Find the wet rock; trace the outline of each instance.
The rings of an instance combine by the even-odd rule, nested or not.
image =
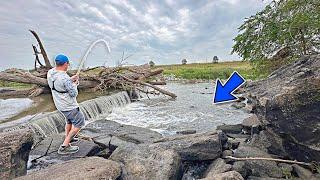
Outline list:
[[[241,174],[235,171],[230,171],[226,172],[217,174],[215,174],[212,176],[207,177],[202,179],[203,180],[244,180],[244,179],[241,175]]]
[[[243,139],[236,138],[238,139],[228,139],[228,149],[232,149],[233,150],[237,148],[239,147],[237,146],[239,146],[241,142],[245,142],[241,140]]]
[[[204,176],[205,171],[206,171],[211,163],[211,161],[187,161],[183,163],[183,175],[182,180],[191,180],[198,179]]]
[[[184,135],[172,137],[163,138],[150,145],[150,147],[161,149],[172,149],[174,150],[181,156],[182,160],[194,161],[207,160],[211,160],[215,159],[220,156],[222,152],[221,150],[221,146],[219,141],[218,134],[214,132],[215,133],[203,133],[188,135]]]
[[[196,130],[183,130],[181,131],[177,131],[176,134],[180,134],[184,135],[191,134],[195,134],[196,132]]]
[[[261,177],[270,177],[279,178],[283,177],[282,171],[280,169],[277,165],[277,163],[272,161],[258,160],[249,160],[244,162],[236,161],[234,164],[233,168],[237,171],[244,174],[241,174],[245,177],[248,175],[256,176]],[[250,157],[259,157],[272,158],[269,154],[255,147],[248,146],[244,146],[242,145],[235,151],[234,156],[237,157],[241,158]]]
[[[233,155],[233,152],[230,150],[224,150],[222,154],[222,157],[231,156]]]
[[[182,173],[180,168],[181,166],[181,160],[178,154],[174,150],[168,149],[152,148],[145,144],[137,145],[133,144],[129,144],[126,146],[118,147],[112,154],[109,159],[123,163],[123,172],[121,178],[124,179],[160,179],[158,180],[167,179],[178,179]]]
[[[252,100],[253,104],[256,106],[255,113],[263,123],[268,125],[274,132],[280,135],[280,133],[292,136],[291,138],[285,137],[283,145],[286,152],[291,159],[295,159],[306,162],[315,161],[320,161],[320,133],[320,126],[318,125],[320,120],[320,90],[320,55],[311,55],[300,58],[296,61],[273,72],[267,79],[253,82],[246,85],[246,90],[248,98]]]
[[[128,144],[135,144],[136,141],[132,142],[128,141],[128,139],[115,136],[105,135],[101,136],[99,136],[91,139],[95,142],[93,143],[95,143],[105,148],[108,148],[112,150],[116,149],[117,147],[126,146]]]
[[[245,103],[241,102],[236,102],[231,105],[231,106],[237,109],[240,109],[245,107],[247,105]]]
[[[231,134],[237,134],[242,132],[242,128],[243,128],[241,124],[236,124],[238,125],[223,125],[217,126],[217,128],[215,129],[223,131],[224,133]]]
[[[220,158],[219,158],[215,160],[214,160],[212,164],[209,167],[205,174],[205,177],[215,177],[216,174],[223,173],[231,170],[232,169],[232,165],[228,164],[226,164],[224,160]]]
[[[93,142],[85,140],[80,139],[79,143],[73,144],[79,146],[79,151],[76,153],[69,155],[61,155],[57,154],[57,152],[61,144],[63,143],[65,135],[63,134],[55,134],[46,138],[37,145],[30,153],[31,156],[35,158],[45,155],[47,152],[46,159],[55,159],[63,161],[67,161],[72,159],[81,158],[88,156],[92,156],[96,154],[103,149],[99,146]]]
[[[249,117],[243,120],[244,121],[240,124],[245,127],[250,128],[253,126],[260,126],[261,124],[261,123],[258,118],[254,113],[253,115],[252,115]]]
[[[310,179],[313,175],[313,173],[307,169],[304,168],[296,164],[295,164],[293,165],[292,165],[294,173],[299,177],[303,179]]]
[[[248,168],[246,168],[246,162],[244,161],[238,161],[234,162],[234,163],[232,167],[232,171],[233,170],[240,173],[243,177],[245,177],[249,176],[250,173],[251,175],[251,170]]]
[[[254,134],[249,144],[252,146],[259,148],[269,153],[284,157],[288,156],[283,146],[283,142],[282,138],[269,129],[265,129],[267,130],[260,131],[260,133],[258,134]]]
[[[23,130],[18,130],[10,132],[6,132],[0,133],[0,179],[11,179],[23,175],[27,174],[27,165],[29,153],[33,144],[33,140],[32,133],[29,129],[21,129]]]
[[[119,123],[113,121],[105,120],[97,120],[89,124],[84,128],[82,129],[80,133],[86,136],[88,136],[92,137],[96,141],[104,139],[106,139],[102,141],[106,142],[110,142],[109,141],[105,141],[106,140],[110,137],[116,137],[119,139],[123,140],[123,143],[127,142],[137,144],[146,143],[150,143],[157,139],[162,138],[162,136],[160,133],[144,128],[128,125],[123,125]],[[108,146],[108,143],[104,145]]]
[[[77,159],[60,164],[56,164],[46,169],[39,171],[31,173],[25,176],[19,177],[18,180],[30,180],[39,179],[54,180],[63,180],[67,179],[71,180],[84,179],[91,180],[102,179],[115,180],[119,178],[121,174],[121,167],[119,163],[109,160],[98,157],[89,157],[85,158]]]

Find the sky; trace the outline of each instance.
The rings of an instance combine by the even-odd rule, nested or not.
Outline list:
[[[131,55],[124,63],[131,64],[142,64],[147,63],[151,60],[158,64],[173,64],[180,63],[183,58],[187,59],[188,63],[211,61],[213,56],[218,56],[221,61],[241,60],[237,54],[230,55],[233,43],[233,39],[238,33],[238,28],[246,18],[263,9],[271,1],[253,0],[153,0],[147,1],[139,0],[97,0],[93,1],[75,0],[64,1],[60,0],[11,0],[0,2],[0,70],[14,67],[28,69],[33,68],[35,59],[31,44],[37,44],[29,29],[35,30],[40,37],[51,60],[59,53],[67,55],[71,60],[73,68],[77,68],[77,65],[82,58],[90,44],[98,39],[105,39],[109,44],[112,53],[107,53],[103,45],[99,44],[91,51],[85,64],[86,67],[99,66],[114,66],[121,59],[123,51],[125,56]]]

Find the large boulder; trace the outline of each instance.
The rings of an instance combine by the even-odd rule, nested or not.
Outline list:
[[[123,168],[122,179],[129,180],[134,179],[140,180],[158,179],[156,180],[171,179],[178,179],[181,174],[181,160],[178,154],[174,150],[168,149],[151,148],[145,144],[139,145],[131,144],[127,144],[129,145],[119,147],[113,152],[109,159],[123,163]]]
[[[116,122],[102,119],[103,120],[97,120],[89,124],[79,132],[83,135],[91,137],[94,141],[96,143],[103,146],[109,147],[110,145],[116,147],[125,145],[128,143],[140,144],[143,143],[151,143],[157,139],[162,138],[162,135],[159,133],[145,128],[128,125],[124,125]]]
[[[246,161],[236,161],[233,165],[233,170],[234,170],[241,173],[243,177],[246,177],[250,175],[260,177],[268,177],[279,178],[283,177],[283,174],[280,168],[278,167],[276,162],[263,160],[250,160]],[[242,158],[251,157],[257,157],[272,158],[268,153],[258,148],[244,145],[242,145],[234,152],[234,157]]]
[[[217,159],[213,161],[213,162],[208,168],[205,174],[205,176],[206,178],[215,177],[216,174],[218,174],[226,172],[231,170],[232,169],[232,165],[228,164],[226,164],[224,160],[220,158]]]
[[[29,153],[33,144],[33,137],[32,132],[28,129],[21,129],[23,130],[18,130],[10,132],[4,132],[0,133],[0,179],[11,179],[18,176],[25,175],[27,172],[27,165]]]
[[[28,174],[28,175],[17,178],[17,180],[33,180],[37,179],[56,180],[66,180],[64,179],[73,180],[83,179],[90,180],[103,179],[114,180],[118,179],[121,175],[121,167],[119,163],[109,160],[98,157],[89,157],[85,158],[82,158],[68,161],[64,163],[58,164],[53,165],[48,168],[35,172]]]
[[[275,71],[266,79],[247,84],[245,90],[250,101],[252,101],[256,109],[254,110],[260,121],[269,126],[273,131],[282,136],[284,140],[283,144],[289,156],[293,159],[310,162],[314,160],[320,162],[320,125],[319,127],[320,118],[320,55],[311,55],[309,56],[303,57],[291,64],[283,67]]]
[[[215,132],[211,132],[213,133],[201,133],[197,134],[185,135],[170,137],[160,139],[154,143],[149,146],[153,148],[164,149],[172,149],[176,151],[181,156],[182,160],[193,161],[209,160],[213,160],[220,156],[222,152],[221,150],[221,146],[219,138],[217,133]]]

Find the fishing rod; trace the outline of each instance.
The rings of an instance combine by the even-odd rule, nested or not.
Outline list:
[[[95,41],[88,47],[88,48],[86,52],[82,58],[79,64],[78,69],[76,75],[79,76],[80,74],[81,69],[85,61],[86,59],[87,61],[87,56],[88,56],[92,49],[96,44],[100,43],[100,42],[104,44],[106,49],[108,52],[109,53],[111,52],[110,49],[109,45],[107,41],[103,39],[99,39]]]

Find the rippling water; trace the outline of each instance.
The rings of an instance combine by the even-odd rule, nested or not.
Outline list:
[[[157,131],[165,135],[173,134],[181,130],[197,130],[197,132],[202,132],[214,129],[219,125],[224,124],[234,124],[241,123],[241,120],[249,116],[248,114],[242,110],[233,108],[230,103],[215,105],[213,103],[213,96],[214,88],[213,84],[206,83],[192,84],[176,84],[171,83],[164,87],[177,94],[178,98],[175,100],[169,100],[163,96],[157,97],[149,97],[152,99],[145,98],[138,102],[134,102],[123,107],[114,109],[112,113],[106,116],[106,119],[116,121],[120,123],[149,128]]]
[[[0,107],[1,111],[0,116],[0,121],[3,121],[9,118],[14,116],[19,113],[32,106],[33,101],[31,99],[27,98],[14,98],[10,99],[0,99]]]

